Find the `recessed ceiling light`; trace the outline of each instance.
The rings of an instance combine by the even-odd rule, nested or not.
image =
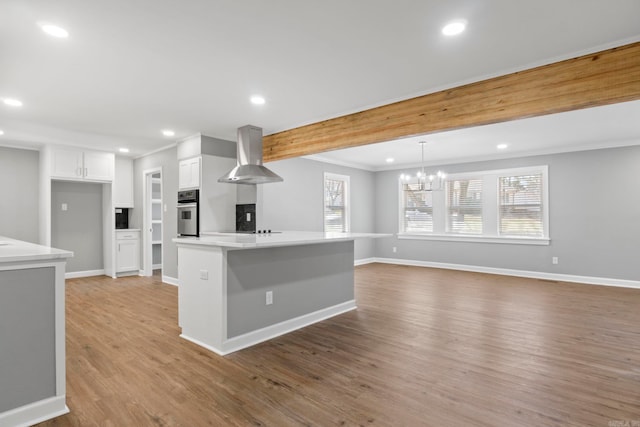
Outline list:
[[[54,25],[48,24],[42,24],[41,27],[42,30],[49,35],[59,38],[67,38],[69,35],[67,31],[63,28]]]
[[[266,102],[265,98],[259,95],[255,95],[250,98],[251,103],[252,103],[255,105],[264,105]]]
[[[129,153],[130,150],[127,148],[126,148],[122,147],[124,148],[119,148],[119,152],[124,153]]]
[[[467,22],[464,20],[457,20],[449,23],[442,28],[442,34],[449,36],[457,35],[461,33],[465,30]]]
[[[176,133],[172,130],[163,130],[162,133],[164,136],[169,137],[176,135],[174,134]]]
[[[24,104],[19,100],[10,98],[4,98],[3,101],[5,105],[16,107],[20,107]]]
[[[508,144],[503,143],[496,145],[497,149],[503,150],[507,148],[508,148]]]
[[[394,158],[386,158],[386,162],[388,163],[392,163],[394,162]]]

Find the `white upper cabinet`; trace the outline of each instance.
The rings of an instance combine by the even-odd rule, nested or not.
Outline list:
[[[115,156],[115,173],[113,181],[113,203],[114,207],[123,208],[134,208],[134,195],[133,188],[134,184],[133,179],[133,159]]]
[[[84,173],[83,166],[83,151],[71,149],[57,149],[57,148],[51,151],[51,176],[57,178],[82,179]]]
[[[110,182],[113,180],[114,168],[114,154],[103,152],[89,151],[70,148],[56,148],[51,149],[51,178],[57,179],[80,180],[84,180],[104,182]]]
[[[113,181],[114,173],[114,155],[111,153],[84,151],[84,164],[85,174],[84,178],[89,180],[104,181]]]
[[[200,188],[200,169],[201,161],[200,157],[196,157],[189,159],[181,160],[179,163],[179,190],[187,189]]]

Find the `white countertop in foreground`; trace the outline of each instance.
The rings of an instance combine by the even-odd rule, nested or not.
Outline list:
[[[242,249],[260,248],[282,246],[290,246],[310,244],[326,243],[336,241],[345,241],[366,238],[374,238],[391,237],[393,234],[367,233],[335,233],[313,232],[285,231],[280,233],[264,234],[244,234],[213,232],[203,232],[199,238],[191,237],[178,237],[173,239],[173,242],[179,244],[209,246],[215,246],[227,248]]]
[[[65,258],[73,257],[73,252],[44,246],[0,236],[0,263],[6,263],[32,261]]]

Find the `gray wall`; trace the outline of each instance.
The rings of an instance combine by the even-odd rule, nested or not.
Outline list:
[[[55,269],[51,267],[6,271],[0,271],[0,413],[47,398],[53,397],[56,393],[55,338]]]
[[[306,314],[349,301],[354,300],[354,277],[353,262],[348,258],[353,249],[353,242],[348,241],[314,245],[275,247],[262,249],[227,251],[228,266],[227,277],[227,332],[229,338],[233,337]],[[266,291],[273,291],[273,305],[265,305]]]
[[[0,147],[0,235],[34,243],[39,243],[39,220],[38,216],[39,210],[39,151]]]
[[[130,228],[141,228],[144,236],[143,221],[143,205],[144,171],[158,167],[162,167],[162,203],[167,206],[167,211],[163,212],[162,235],[162,253],[163,275],[174,278],[178,278],[177,267],[177,247],[171,240],[177,236],[177,218],[176,214],[178,179],[178,171],[177,148],[174,147],[134,160],[134,208],[132,212]],[[141,241],[141,260],[143,260],[142,247],[144,243],[144,237]]]
[[[638,188],[640,181],[640,146],[618,148],[442,166],[447,173],[454,173],[549,164],[550,246],[405,240],[389,238],[376,240],[376,256],[382,257],[565,274],[631,280],[640,280],[640,270],[637,265],[640,236],[640,198]],[[402,172],[413,172],[407,169],[377,173],[375,178],[377,191],[375,226],[377,233],[398,233],[398,190],[397,177]],[[553,265],[550,261],[553,256],[559,257],[559,265]],[[391,251],[395,245],[397,253]]]
[[[375,198],[375,181],[373,172],[325,163],[308,159],[296,158],[267,163],[266,166],[281,176],[285,181],[261,185],[263,201],[263,225],[274,230],[323,231],[323,187],[324,173],[328,172],[350,176],[351,232],[374,232],[375,224],[374,218]],[[355,260],[374,257],[375,242],[370,239],[358,239],[355,246]]]
[[[236,142],[211,137],[199,134],[187,138],[177,143],[177,159],[180,160],[198,156],[203,154],[221,157],[236,158],[237,146]]]
[[[636,146],[441,166],[449,173],[510,168],[549,164],[550,194],[550,230],[551,244],[547,246],[408,240],[394,238],[355,241],[355,259],[375,257],[392,258],[619,279],[640,280],[640,271],[635,267],[636,249],[640,236],[640,198],[633,184],[639,182],[640,148]],[[262,185],[263,225],[275,230],[322,231],[322,185],[324,172],[349,175],[351,182],[351,226],[353,232],[398,233],[398,198],[397,175],[410,169],[375,173],[301,158],[269,162],[267,166],[284,178],[284,182]],[[163,165],[163,198],[169,207],[175,206],[177,187],[177,155],[175,147],[135,161],[135,184],[136,206],[132,227],[141,227],[142,205],[142,170]],[[163,226],[164,275],[177,277],[177,250],[170,240],[176,233],[175,209],[168,209]],[[555,256],[559,257],[559,265],[553,265],[550,259]],[[397,253],[391,251],[395,245]]]
[[[75,256],[68,258],[66,272],[72,272],[98,270],[104,269],[103,248],[103,221],[102,200],[103,184],[79,182],[55,181],[51,182],[51,192],[52,230],[51,243],[53,247],[73,251]],[[68,211],[61,211],[61,203],[67,203]]]

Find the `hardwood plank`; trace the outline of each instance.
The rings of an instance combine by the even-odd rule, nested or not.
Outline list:
[[[391,140],[404,137],[488,124],[628,101],[640,99],[640,41],[623,46],[588,55],[445,90],[265,136],[263,142],[263,156],[265,161],[278,160]]]
[[[640,421],[640,290],[566,283],[418,267],[372,264],[356,268],[356,298],[359,309],[222,358],[178,337],[177,316],[177,288],[161,283],[158,278],[127,277],[116,280],[104,277],[67,280],[67,398],[71,413],[38,426],[320,426],[331,425],[428,426],[607,426],[610,421]]]

